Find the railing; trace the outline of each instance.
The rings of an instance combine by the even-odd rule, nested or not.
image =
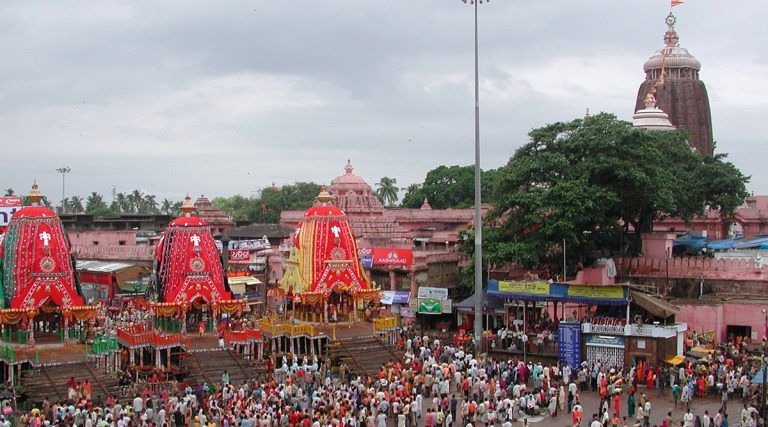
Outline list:
[[[296,325],[285,323],[276,323],[278,319],[271,317],[266,317],[259,320],[259,325],[262,332],[272,336],[278,336],[282,335],[297,336],[301,335],[310,336],[314,336],[318,334],[313,325]]]
[[[116,337],[109,337],[101,335],[96,337],[91,345],[90,352],[93,354],[100,355],[114,352],[118,350],[118,342]]]
[[[26,330],[13,331],[7,328],[2,335],[2,341],[10,343],[16,343],[20,345],[27,344],[29,343],[30,331]]]
[[[396,316],[388,316],[390,317],[385,317],[374,319],[373,324],[373,332],[392,330],[400,327],[399,320]]]
[[[257,341],[261,341],[263,337],[262,331],[260,330],[248,329],[237,331],[225,330],[223,335],[224,339],[227,343],[244,343]]]
[[[12,347],[7,345],[4,345],[0,346],[0,359],[4,359],[9,361],[11,362],[15,361],[15,349]]]

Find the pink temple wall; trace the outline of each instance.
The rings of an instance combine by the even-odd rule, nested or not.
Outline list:
[[[136,246],[136,232],[131,229],[126,231],[90,231],[68,232],[69,239],[72,246]]]
[[[762,281],[768,281],[768,262],[759,268],[755,265],[755,261],[751,259],[719,259],[696,257],[649,258],[633,258],[615,259],[618,272],[623,276],[636,277],[666,277],[668,270],[670,278],[685,278],[698,279],[702,277],[706,280]]]
[[[715,305],[693,304],[678,304],[680,311],[675,318],[677,322],[684,322],[688,324],[690,331],[701,332],[715,331],[715,339],[717,344],[723,343],[727,338],[727,325],[742,326],[749,326],[756,335],[756,342],[762,342],[765,328],[765,316],[761,310],[768,308],[768,303],[755,303],[747,301],[730,301]]]

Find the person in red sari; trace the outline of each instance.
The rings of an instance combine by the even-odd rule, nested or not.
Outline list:
[[[653,389],[654,387],[654,371],[653,369],[649,369],[647,370],[646,379],[646,384],[649,389]]]
[[[706,393],[706,382],[703,376],[699,376],[697,380],[698,392],[699,397],[704,397]]]

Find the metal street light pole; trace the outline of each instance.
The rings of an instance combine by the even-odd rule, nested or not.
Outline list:
[[[67,166],[59,168],[55,170],[62,175],[62,213],[66,212],[65,179],[66,174],[71,172],[71,168]]]
[[[474,36],[475,108],[475,173],[474,188],[475,192],[474,209],[475,246],[474,255],[475,308],[474,325],[474,333],[478,349],[482,346],[482,317],[483,309],[482,256],[482,228],[481,205],[481,178],[480,157],[479,102],[479,71],[478,38],[478,4],[488,0],[463,0],[465,4],[468,1],[473,5],[474,17]]]

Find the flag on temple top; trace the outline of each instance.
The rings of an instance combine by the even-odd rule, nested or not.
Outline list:
[[[680,5],[684,3],[684,1],[680,0],[671,0],[671,7],[679,6]]]

